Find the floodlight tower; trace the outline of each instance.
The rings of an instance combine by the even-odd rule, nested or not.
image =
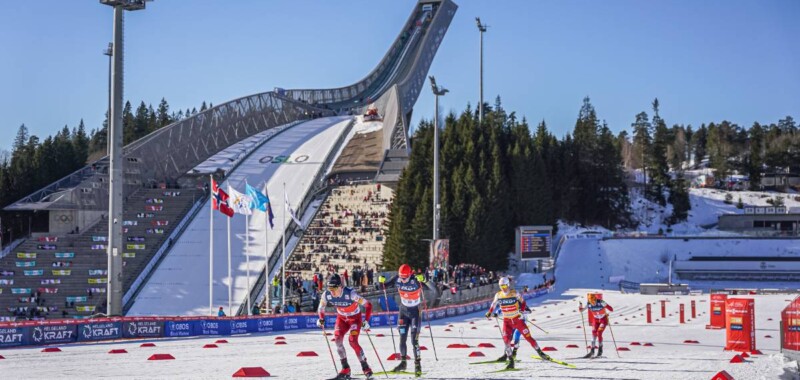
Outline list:
[[[122,243],[123,195],[124,185],[122,149],[123,145],[122,104],[123,98],[123,35],[124,31],[123,18],[123,11],[132,11],[145,9],[146,0],[100,0],[101,4],[108,5],[114,7],[113,40],[111,47],[112,66],[111,71],[111,109],[109,117],[108,135],[109,143],[109,188],[108,237],[107,244],[108,266],[107,303],[106,314],[110,316],[121,316],[123,291],[122,284]]]
[[[484,111],[483,110],[484,103],[483,100],[483,34],[487,31],[488,25],[482,24],[480,18],[476,16],[476,22],[478,29],[480,33],[480,88],[479,111],[479,123],[482,123]]]
[[[434,166],[433,175],[434,173],[433,184],[434,191],[433,198],[433,241],[437,240],[439,236],[439,211],[440,206],[439,201],[439,129],[438,125],[439,111],[439,96],[444,96],[449,90],[437,85],[436,82],[435,77],[431,76],[429,77],[431,84],[433,93],[435,97],[434,136]]]

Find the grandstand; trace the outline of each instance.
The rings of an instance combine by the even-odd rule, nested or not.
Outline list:
[[[351,274],[355,271],[377,270],[380,268],[390,205],[393,198],[393,192],[389,187],[376,184],[339,186],[332,189],[330,195],[318,210],[312,222],[308,225],[302,238],[290,257],[287,266],[287,272],[298,275],[308,281],[317,273],[327,276],[332,273],[342,273],[346,271]]]

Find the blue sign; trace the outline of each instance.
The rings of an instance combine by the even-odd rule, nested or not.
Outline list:
[[[0,347],[10,347],[21,346],[25,344],[24,338],[25,336],[25,328],[0,328]]]
[[[103,322],[104,323],[81,324],[79,330],[78,341],[92,341],[103,340],[118,339],[122,337],[122,322]]]
[[[249,332],[249,321],[244,319],[238,319],[236,320],[230,320],[228,329],[229,329],[231,335],[244,334]]]
[[[164,324],[164,337],[186,337],[195,335],[193,326],[195,323],[195,321],[166,321]]]
[[[194,321],[194,335],[230,335],[230,325],[228,321],[222,320],[201,320],[197,321]]]
[[[77,326],[71,324],[69,325],[49,325],[35,326],[27,329],[29,335],[27,340],[32,344],[37,345],[59,343],[68,343],[76,341],[77,335]]]
[[[164,336],[164,321],[128,321],[123,323],[123,338],[145,338],[160,337]]]

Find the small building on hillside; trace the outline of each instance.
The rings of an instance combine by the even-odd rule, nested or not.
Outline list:
[[[719,217],[718,227],[720,230],[744,233],[762,236],[800,236],[800,209],[794,208],[790,209],[784,206],[775,207],[773,206],[746,206],[743,214],[726,214]]]

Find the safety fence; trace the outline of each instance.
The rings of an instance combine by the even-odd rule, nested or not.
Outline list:
[[[316,328],[317,316],[314,312],[293,314],[229,317],[125,317],[72,320],[60,320],[13,322],[0,323],[0,348],[40,345],[104,341],[121,339],[168,338],[202,336],[226,336],[256,333],[265,333]],[[430,309],[425,312],[425,318],[432,320],[470,314],[488,309],[492,299],[484,299],[479,301]],[[370,325],[378,327],[397,324],[397,312],[380,312],[373,315],[370,320]],[[551,289],[541,289],[523,295],[527,300],[548,294]],[[325,317],[325,327],[333,327],[337,316],[331,313]]]
[[[781,312],[781,352],[790,359],[800,362],[800,297],[795,297],[793,301]]]

